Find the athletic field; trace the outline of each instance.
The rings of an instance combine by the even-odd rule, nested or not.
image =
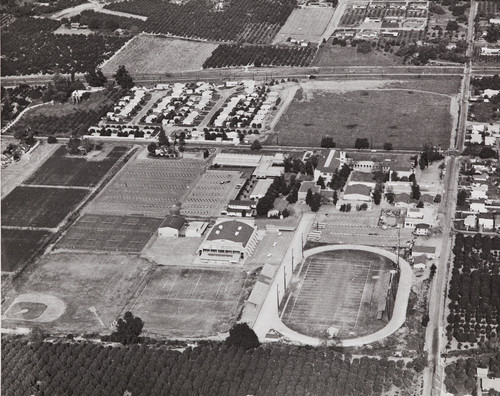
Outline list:
[[[290,288],[291,292],[282,313],[282,320],[289,327],[302,333],[315,336],[325,336],[328,328],[333,326],[339,330],[339,336],[346,337],[371,333],[385,326],[388,318],[384,314],[381,319],[377,319],[377,314],[385,299],[392,266],[391,261],[377,254],[363,251],[345,250],[339,250],[313,255],[306,260],[300,272],[298,282]]]

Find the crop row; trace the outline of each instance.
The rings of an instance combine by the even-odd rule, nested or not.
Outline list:
[[[270,44],[280,28],[280,24],[271,24],[263,22],[261,23],[248,23],[238,37],[238,42],[245,42],[253,44]]]
[[[245,30],[249,23],[256,24],[265,23],[269,26],[275,25],[282,26],[296,5],[296,0],[255,0],[251,1],[243,0],[235,0],[227,3],[223,10],[215,11],[211,2],[203,0],[192,0],[184,4],[176,4],[159,0],[130,0],[122,2],[115,2],[105,7],[113,10],[147,16],[148,18],[145,27],[146,32],[169,34],[178,36],[205,39],[219,41],[236,41]],[[258,41],[250,35],[244,39],[249,42]]]
[[[315,55],[315,48],[309,47],[290,47],[268,46],[246,46],[221,44],[204,63],[203,68],[216,68],[238,66],[255,65],[256,67],[265,66],[309,66]]]
[[[60,24],[53,21],[41,20],[33,18],[22,18],[17,20],[2,32],[2,57],[1,61],[2,75],[21,75],[43,73],[52,73],[58,70],[63,73],[78,72],[87,72],[93,70],[106,59],[113,55],[125,42],[125,38],[112,36],[92,35],[56,35],[51,32]]]
[[[137,346],[117,347],[91,343],[30,343],[20,340],[5,340],[2,344],[2,390],[7,394],[37,394],[54,395],[58,394],[89,395],[122,395],[126,393],[134,395],[269,395],[377,395],[395,388],[407,389],[400,394],[408,394],[415,389],[415,371],[405,366],[403,361],[398,362],[373,358],[349,359],[332,350],[303,348],[288,345],[267,347],[247,350],[223,344],[217,344],[188,348],[181,352],[161,347]]]

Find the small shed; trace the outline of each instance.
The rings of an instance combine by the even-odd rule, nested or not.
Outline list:
[[[158,229],[158,237],[179,237],[180,231],[184,226],[186,224],[186,220],[182,217],[178,216],[167,216],[163,221]]]

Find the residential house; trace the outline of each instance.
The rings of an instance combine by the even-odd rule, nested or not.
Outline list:
[[[464,225],[467,231],[472,229],[474,230],[477,229],[478,226],[477,217],[475,214],[473,214],[465,217],[464,221]]]
[[[488,185],[484,184],[473,184],[470,191],[470,198],[476,200],[483,199],[487,199],[487,197]]]
[[[475,183],[484,182],[485,182],[489,179],[489,175],[485,172],[482,173],[478,175],[474,175],[473,178]]]
[[[421,256],[426,256],[427,259],[431,260],[436,258],[436,248],[431,246],[414,245],[412,249],[412,257],[415,258]]]
[[[469,209],[471,212],[478,213],[486,213],[487,211],[485,203],[485,199],[469,199]]]
[[[419,208],[409,208],[406,215],[404,223],[404,228],[415,228],[419,224],[427,224],[431,227],[435,225],[435,214],[434,207],[430,206],[429,207]]]
[[[484,395],[490,394],[489,393],[489,391],[492,390],[496,391],[497,393],[500,392],[500,378],[488,378],[489,370],[488,368],[477,368],[477,377]]]
[[[399,208],[404,208],[408,209],[410,206],[414,206],[416,204],[416,200],[411,199],[409,194],[405,193],[398,193],[400,194],[395,194],[394,201],[395,206]]]
[[[496,216],[492,213],[479,213],[477,217],[478,217],[478,220],[479,228],[484,231],[490,231],[494,229],[494,216]]]

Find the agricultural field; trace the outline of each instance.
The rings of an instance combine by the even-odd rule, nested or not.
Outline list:
[[[43,227],[50,228],[57,227],[61,222],[89,193],[89,189],[77,188],[58,188],[40,187],[18,186],[1,201],[1,220],[2,226],[31,227]]]
[[[322,35],[328,26],[330,21],[334,14],[335,9],[330,7],[326,8],[305,8],[295,9],[287,20],[285,24],[280,30],[273,41],[274,44],[285,42],[290,38],[294,39],[298,41],[303,40],[308,42],[319,43]]]
[[[111,75],[116,72],[119,66],[124,65],[131,74],[164,74],[172,72],[177,72],[197,70],[201,70],[204,62],[219,45],[205,42],[199,42],[155,36],[145,35],[141,35],[136,37],[121,50],[105,63],[102,70],[105,75]]]
[[[388,142],[392,143],[394,148],[414,149],[421,148],[423,143],[430,143],[448,148],[453,121],[450,113],[454,100],[453,96],[414,89],[393,88],[382,81],[362,82],[335,82],[330,84],[323,82],[315,82],[302,84],[290,106],[278,122],[275,130],[279,135],[280,144],[298,146],[319,146],[322,137],[326,135],[332,136],[337,147],[353,147],[357,138],[367,138],[371,143],[371,148],[378,149]],[[268,141],[274,141],[272,134]],[[421,114],[427,114],[424,119]]]
[[[39,389],[45,394],[52,395],[74,393],[82,396],[126,394],[139,395],[250,395],[274,396],[279,395],[340,395],[344,396],[415,395],[419,377],[416,365],[381,357],[354,358],[331,349],[315,348],[305,348],[301,346],[268,344],[249,350],[216,342],[202,344],[193,348],[185,343],[180,343],[181,349],[158,345],[149,346],[145,345],[109,346],[96,342],[30,342],[25,338],[16,337],[3,339],[1,352],[2,374],[2,387],[6,394],[32,394],[34,381],[40,381]]]
[[[36,252],[43,246],[46,240],[51,234],[50,232],[41,230],[27,230],[9,229],[3,228],[1,231],[1,272],[14,272],[33,257]]]
[[[299,276],[299,283],[293,286],[290,298],[284,308],[282,319],[290,328],[305,334],[316,336],[323,336],[327,329],[332,326],[338,329],[340,337],[359,336],[375,332],[386,325],[389,319],[385,313],[382,320],[377,320],[377,313],[384,305],[387,294],[390,276],[389,272],[393,267],[392,262],[384,257],[368,252],[343,250],[323,253],[311,256],[306,260]]]
[[[107,150],[94,158],[83,158],[80,156],[70,156],[65,146],[60,146],[52,155],[25,183],[27,185],[69,186],[78,187],[95,187],[113,166],[130,148],[123,146],[111,147],[110,145]]]
[[[61,22],[43,18],[36,18],[24,17],[16,20],[2,32],[2,45],[1,72],[2,76],[36,74],[40,73],[47,74],[57,71],[62,73],[79,72],[91,72],[106,59],[112,56],[125,42],[126,38],[117,36],[89,35],[66,35],[52,34],[60,26]]]
[[[245,297],[244,293],[247,274],[242,272],[216,270],[186,269],[158,266],[152,274],[150,280],[143,291],[133,305],[132,310],[145,321],[145,329],[148,333],[176,337],[190,337],[216,335],[220,332],[226,332],[235,322]]]
[[[361,53],[354,47],[344,47],[331,45],[331,40],[329,40],[327,44],[320,47],[311,65],[320,67],[331,66],[387,66],[400,65],[402,64],[402,60],[394,55],[393,54],[381,51],[372,51],[366,54]]]
[[[41,295],[46,296],[45,301],[55,300],[54,307],[49,307],[51,311],[56,308],[60,315],[53,315],[51,320],[43,323],[44,329],[49,329],[56,332],[81,334],[87,332],[106,332],[111,328],[112,324],[122,313],[124,307],[133,294],[151,266],[148,262],[132,255],[109,254],[88,254],[72,252],[70,253],[53,253],[46,255],[39,260],[36,265],[21,273],[16,282],[15,287],[16,295],[9,296],[9,300],[5,304],[5,310],[9,310],[11,306],[21,299],[26,302],[39,302],[36,296]],[[2,321],[8,326],[26,326],[28,322],[10,314],[9,318],[2,317]],[[37,320],[30,320],[29,326],[37,325]]]
[[[214,12],[216,7],[215,3],[202,0],[193,0],[180,4],[176,4],[159,0],[130,0],[108,4],[106,8],[127,13],[148,16],[144,30],[151,33],[169,34],[180,37],[205,39],[215,41],[234,41],[244,39],[247,43],[264,44],[269,40],[269,36],[262,34],[262,30],[274,31],[284,24],[296,5],[296,0],[267,1],[263,0],[255,0],[250,2],[245,0],[235,0],[224,4],[221,9]],[[254,28],[260,26],[259,30]]]
[[[152,158],[146,157],[148,151],[144,149],[126,164],[125,166],[87,208],[89,213],[100,214],[140,214],[163,217],[180,206],[181,201],[190,191],[188,187],[192,185],[202,172],[205,164],[203,161],[178,159]]]
[[[234,199],[239,191],[239,187],[235,189],[236,184],[244,184],[245,180],[241,178],[241,172],[226,171],[208,170],[203,175],[182,204],[181,209],[181,214],[185,216],[193,216],[210,217],[219,216],[226,207],[229,200]]]
[[[58,249],[70,249],[94,251],[114,251],[132,253],[140,253],[153,234],[158,228],[163,219],[139,216],[88,215],[88,213],[78,220],[65,234],[57,246]]]
[[[459,233],[455,239],[453,266],[453,273],[449,285],[448,294],[449,304],[447,304],[449,311],[447,318],[448,324],[446,328],[448,342],[447,349],[461,349],[463,344],[474,348],[478,342],[493,341],[498,340],[500,317],[500,258],[499,254],[500,248],[500,238],[496,236],[492,238],[488,235],[477,234],[473,236],[465,236]]]
[[[316,52],[315,47],[302,47],[247,45],[231,44],[221,44],[203,64],[203,69],[212,68],[232,67],[241,66],[253,66],[257,67],[266,66],[309,66],[313,60]]]

